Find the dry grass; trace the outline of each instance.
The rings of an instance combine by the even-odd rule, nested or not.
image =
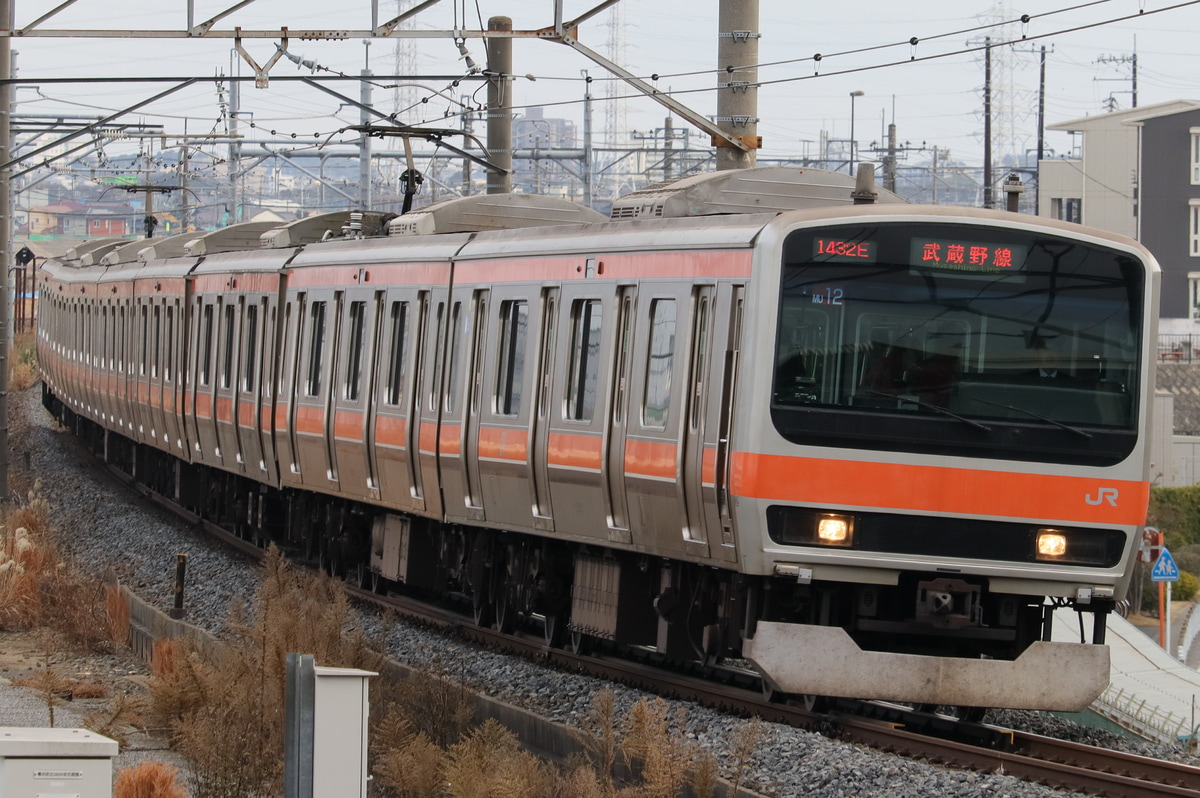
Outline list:
[[[10,364],[8,389],[13,392],[25,390],[34,384],[40,378],[40,371],[37,359],[35,339],[35,333],[29,332],[16,336],[13,343],[11,355],[9,359]]]
[[[145,762],[118,771],[113,790],[113,798],[187,798],[187,792],[179,782],[179,774],[174,766],[159,762]]]

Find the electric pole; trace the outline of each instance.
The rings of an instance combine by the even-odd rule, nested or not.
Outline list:
[[[512,81],[512,39],[496,37],[487,39],[486,45],[488,72],[487,147],[496,170],[487,172],[487,194],[511,192],[512,154]],[[488,19],[488,31],[512,31],[512,21],[510,17],[496,16]]]
[[[13,262],[11,246],[11,223],[10,168],[4,165],[0,170],[0,501],[8,501],[9,434],[8,411],[8,376],[10,325],[10,304],[11,298],[9,265]],[[9,81],[12,77],[11,36],[0,37],[0,111],[0,164],[7,164],[12,158],[11,135],[11,87]],[[0,23],[8,32],[13,28],[13,0],[0,0]]]
[[[984,127],[983,200],[983,208],[993,208],[992,169],[992,119],[991,96],[991,71],[992,67],[990,37],[985,37],[985,75],[984,98]]]
[[[756,165],[756,150],[761,145],[757,132],[757,112],[759,37],[759,0],[720,0],[718,16],[718,85],[716,121],[721,131],[740,137],[748,149],[740,150],[719,137],[713,139],[716,149],[716,170],[751,168]]]

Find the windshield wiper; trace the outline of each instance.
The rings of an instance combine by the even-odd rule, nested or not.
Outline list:
[[[957,420],[971,426],[990,433],[991,427],[953,412],[945,408],[924,401],[915,396],[908,395],[899,396],[868,388],[867,393],[877,396],[896,400],[900,402],[909,402]]]
[[[976,397],[970,397],[970,400],[981,403],[1022,413],[1076,434],[1089,439],[1093,438],[1093,435],[1084,430],[1030,410],[1021,407],[1003,403],[996,402]]]

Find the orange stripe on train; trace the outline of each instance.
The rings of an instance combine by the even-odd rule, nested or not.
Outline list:
[[[911,465],[769,455],[735,452],[732,459],[730,486],[733,494],[750,498],[830,506],[839,505],[939,513],[1018,517],[1085,523],[1138,525],[1145,523],[1150,484],[1146,482]]]
[[[550,433],[548,437],[547,463],[552,466],[582,468],[600,471],[602,462],[602,438],[598,435],[579,435],[564,433]]]
[[[675,479],[677,475],[677,459],[678,449],[677,444],[635,440],[626,440],[624,459],[624,471],[628,474],[670,479]]]
[[[528,459],[528,430],[519,429],[480,427],[478,435],[478,454],[480,458],[503,460],[519,463],[525,463]]]

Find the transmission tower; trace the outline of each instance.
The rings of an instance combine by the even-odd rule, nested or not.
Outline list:
[[[1032,134],[1037,101],[1036,90],[1021,86],[1017,78],[1018,71],[1027,69],[1031,63],[1010,45],[990,47],[991,138],[994,157],[997,164],[1021,165]],[[1000,27],[1001,22],[1012,18],[1008,0],[999,0],[993,8],[978,16],[980,22],[996,24],[987,37],[992,42],[1005,41],[1013,37],[1009,27]],[[981,51],[977,56],[981,71],[988,53]],[[984,40],[974,39],[971,44],[982,44]]]
[[[620,80],[608,80],[605,84],[605,111],[604,138],[607,146],[617,146],[628,141],[629,133],[627,110],[627,101],[619,98],[626,92],[627,86]],[[623,5],[619,3],[610,8],[608,18],[607,57],[617,64],[627,67],[626,50],[626,26]]]
[[[401,124],[412,124],[418,121],[415,107],[419,100],[415,86],[399,85],[392,90],[392,110],[396,117],[396,121]],[[417,74],[417,63],[416,38],[397,37],[395,41],[393,74],[399,76],[412,76]],[[416,0],[395,0],[395,16],[399,16],[409,7],[415,4]],[[416,14],[402,21],[397,27],[401,29],[410,30],[415,27]]]

